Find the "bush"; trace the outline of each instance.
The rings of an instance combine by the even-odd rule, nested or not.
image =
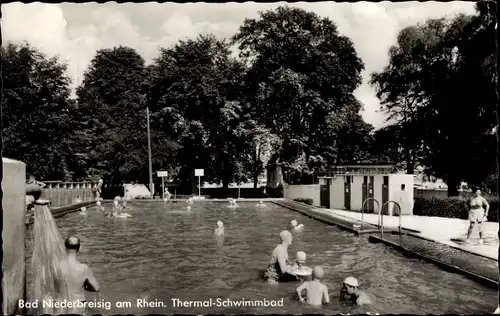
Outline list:
[[[416,197],[414,200],[413,215],[453,218],[466,219],[468,218],[468,199],[461,197],[435,198],[434,197]],[[499,206],[499,201],[498,197],[493,199],[487,199],[490,205],[490,209],[488,217],[488,221],[493,222],[498,222],[497,209]]]
[[[300,203],[302,203],[310,205],[314,204],[313,203],[313,199],[307,198],[295,198],[297,199],[292,200]]]

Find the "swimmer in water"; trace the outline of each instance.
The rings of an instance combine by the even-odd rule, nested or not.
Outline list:
[[[97,201],[96,203],[97,207],[97,211],[102,213],[104,212],[104,208],[102,206],[100,201]]]
[[[324,276],[324,271],[322,267],[316,266],[313,270],[312,276],[312,280],[303,282],[300,286],[297,287],[296,291],[298,295],[300,302],[306,302],[311,305],[322,305],[323,303],[328,304],[330,301],[327,286],[320,281]],[[305,289],[306,293],[306,298],[302,297],[302,293]]]
[[[272,252],[270,261],[266,270],[264,274],[264,280],[269,283],[274,283],[287,280],[287,275],[291,275],[293,271],[292,265],[288,264],[288,248],[292,243],[292,234],[285,230],[280,233],[279,235],[281,243],[276,246]]]
[[[187,211],[191,211],[191,206],[187,206]]]
[[[109,212],[108,213],[107,217],[110,218],[112,214],[113,217],[117,217],[121,209],[121,208],[117,199],[115,198],[114,202],[113,203],[113,209]]]
[[[217,220],[217,228],[215,228],[214,233],[215,236],[223,236],[224,234],[224,226],[223,222],[219,220],[218,222]]]
[[[266,205],[262,202],[264,201],[259,201],[257,205],[256,203],[256,207],[266,207]]]
[[[292,220],[291,223],[292,229],[297,230],[299,230],[305,227],[304,226],[303,224],[298,224],[296,220]]]
[[[351,276],[345,279],[342,286],[340,293],[340,300],[352,302],[354,305],[364,305],[371,304],[372,300],[365,292],[359,289],[359,283],[357,279]]]
[[[306,265],[306,253],[302,251],[298,251],[296,254],[296,262],[292,265],[293,269],[299,269]]]
[[[483,243],[483,225],[487,220],[489,210],[490,206],[486,199],[481,196],[481,191],[477,190],[474,197],[470,200],[469,207],[470,205],[469,215],[468,220],[469,218],[469,227],[467,233],[466,242],[470,244],[470,236],[476,223],[479,231],[479,244],[482,245]]]
[[[238,207],[237,203],[236,205],[236,200],[232,198],[230,198],[229,201],[229,207],[234,208],[234,207]]]
[[[65,240],[65,246],[67,253],[67,257],[59,262],[59,266],[63,276],[67,284],[70,297],[68,299],[73,302],[77,301],[82,302],[86,302],[85,291],[94,292],[99,292],[100,287],[90,267],[89,266],[78,261],[77,254],[80,249],[80,240],[76,237],[70,237]],[[71,311],[74,313],[82,314],[82,310],[78,311]]]
[[[87,215],[87,211],[86,207],[81,207],[81,211],[80,214],[83,215]]]
[[[189,197],[187,201],[188,206],[189,205],[191,205],[195,202],[194,201],[193,197]]]

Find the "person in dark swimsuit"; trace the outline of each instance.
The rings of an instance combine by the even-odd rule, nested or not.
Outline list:
[[[265,272],[264,277],[265,281],[271,283],[288,281],[286,280],[290,279],[297,280],[291,273],[293,269],[292,265],[288,263],[288,248],[292,243],[292,236],[290,232],[285,230],[280,233],[280,237],[281,243],[275,247],[272,253],[270,262]]]

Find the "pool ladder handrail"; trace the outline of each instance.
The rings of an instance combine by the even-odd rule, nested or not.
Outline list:
[[[401,224],[402,226],[401,219],[402,215],[401,214],[401,208],[399,203],[395,201],[391,200],[389,200],[383,204],[382,209],[380,213],[380,218],[381,222],[380,226],[381,232],[381,237],[383,238],[384,227],[383,224],[383,213],[385,206],[389,204],[390,203],[394,203],[398,208],[399,224],[398,228],[399,234],[400,244],[401,246],[401,236],[402,234],[401,229],[402,231]]]
[[[376,202],[377,206],[377,210],[380,211],[380,204],[378,200],[376,198],[370,197],[371,198],[366,198],[363,202],[361,212],[361,230],[363,230],[364,222],[364,211],[366,203],[367,202],[370,200],[374,200]]]

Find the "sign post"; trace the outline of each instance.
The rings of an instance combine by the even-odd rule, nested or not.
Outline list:
[[[166,198],[165,197],[164,192],[165,192],[164,187],[164,178],[169,176],[167,171],[158,171],[157,174],[158,177],[161,177],[162,181],[162,199]]]
[[[195,176],[199,177],[198,178],[198,196],[201,197],[201,177],[204,176],[204,169],[195,169]]]

